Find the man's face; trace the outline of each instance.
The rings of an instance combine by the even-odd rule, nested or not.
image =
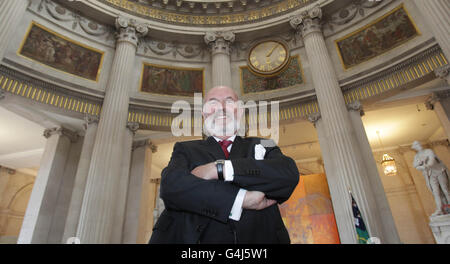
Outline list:
[[[235,134],[239,127],[240,116],[238,97],[231,88],[225,87],[214,87],[206,96],[203,108],[204,126],[207,133],[216,136],[231,136]]]

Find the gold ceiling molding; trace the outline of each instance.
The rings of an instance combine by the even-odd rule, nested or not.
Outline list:
[[[50,86],[41,81],[35,82],[24,80],[13,73],[11,74],[9,69],[2,67],[0,69],[0,90],[8,93],[14,95],[26,98],[36,102],[55,107],[59,109],[71,111],[95,116],[99,116],[101,109],[101,101],[92,99],[82,95],[78,95],[73,92],[68,92],[56,87],[45,87]]]
[[[364,100],[384,93],[403,86],[409,83],[425,77],[426,75],[433,74],[436,69],[448,64],[447,59],[438,45],[435,45],[415,56],[393,66],[388,69],[369,77],[342,87],[344,94],[344,99],[347,104],[357,100]]]
[[[108,4],[108,5],[133,14],[151,19],[170,23],[181,24],[186,24],[198,26],[228,25],[252,22],[267,18],[300,8],[306,5],[318,1],[316,0],[285,0],[276,4],[254,10],[239,12],[228,14],[221,14],[201,15],[185,14],[163,10],[153,7],[128,0],[98,0],[101,2]]]

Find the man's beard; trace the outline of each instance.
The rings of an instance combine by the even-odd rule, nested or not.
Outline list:
[[[204,132],[207,136],[231,136],[235,134],[239,130],[240,126],[239,120],[235,118],[233,114],[227,112],[217,111],[209,116],[204,120],[204,124],[203,128]],[[226,116],[222,120],[217,118],[221,116]],[[224,125],[224,119],[228,121]]]

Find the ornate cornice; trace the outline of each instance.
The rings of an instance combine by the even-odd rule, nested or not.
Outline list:
[[[216,10],[231,8],[228,4],[217,7],[219,0],[214,3],[192,1],[187,6],[189,10],[186,12],[181,12],[182,6],[176,6],[172,9],[165,9],[165,5],[159,7],[156,3],[159,1],[144,2],[124,0],[100,0],[98,1],[119,10],[154,21],[177,25],[202,26],[229,26],[257,22],[288,13],[299,9],[309,4],[316,2],[318,0],[289,0],[279,1],[273,4],[267,4],[267,1],[254,1],[257,2],[262,2],[265,4],[259,8],[249,8],[247,4],[248,0],[240,0],[241,3],[245,3],[245,8],[240,12],[232,12],[228,14],[224,14],[221,12],[206,12],[205,7],[214,6]],[[199,10],[205,10],[204,14],[190,11],[189,7],[191,7],[193,2],[196,2],[203,7]],[[170,1],[170,4],[184,2],[177,0],[175,1]],[[160,0],[167,3],[169,5],[169,0]]]
[[[77,11],[73,11],[51,0],[42,0],[38,1],[31,1],[28,10],[46,19],[51,20],[67,30],[75,32],[100,43],[109,46],[114,46],[114,34],[115,30],[112,26],[103,24],[88,18]]]
[[[446,62],[445,57],[438,45],[434,45],[424,51],[401,62],[394,65],[387,69],[354,82],[341,86],[346,103],[349,103],[355,100],[362,100],[382,94],[390,90],[396,89],[401,87],[404,88],[412,82],[415,82],[433,74],[434,70],[439,67],[444,66]]]

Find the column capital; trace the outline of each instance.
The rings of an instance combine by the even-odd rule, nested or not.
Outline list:
[[[302,34],[303,38],[304,38],[309,34],[315,32],[322,32],[321,30],[321,26],[320,22],[322,17],[322,11],[321,6],[317,5],[312,8],[306,11],[305,11],[298,15],[291,18],[290,21],[290,25],[296,30],[300,30]]]
[[[218,31],[220,32],[206,32],[204,38],[205,43],[210,47],[213,55],[215,54],[222,53],[227,54],[225,55],[230,55],[230,47],[232,43],[233,43],[235,39],[235,35],[233,32],[229,31],[224,31],[222,32]]]
[[[359,111],[360,115],[360,116],[364,116],[365,112],[364,114],[363,106],[359,100],[356,100],[346,105],[349,112],[350,111]]]
[[[85,130],[92,124],[98,124],[99,120],[99,117],[94,115],[86,114],[85,113],[84,120],[85,121],[83,125],[83,126]]]
[[[313,123],[314,126],[316,126],[316,124],[321,118],[321,114],[320,112],[317,112],[309,114],[307,118],[309,122]]]
[[[53,128],[45,129],[43,133],[43,136],[48,139],[49,138],[54,135],[66,136],[71,142],[76,142],[78,139],[78,134],[72,131],[62,127],[55,127]]]
[[[448,89],[446,90],[434,92],[426,99],[425,104],[426,108],[429,110],[434,110],[434,105],[437,101],[438,102],[443,99],[450,97],[450,89]]]
[[[139,38],[146,36],[148,32],[148,25],[144,23],[140,23],[133,19],[128,18],[120,16],[115,19],[115,26],[117,30],[116,35],[117,42],[128,42],[137,47],[139,42]]]
[[[139,128],[139,126],[140,126],[138,122],[127,122],[126,128],[128,128],[133,134],[134,135]]]
[[[134,142],[133,143],[132,150],[134,151],[136,149],[142,147],[149,147],[147,148],[151,149],[152,153],[156,153],[157,151],[157,146],[150,140],[142,140]]]
[[[448,82],[450,82],[450,64],[448,64],[443,66],[442,66],[435,69],[434,72],[436,76],[437,77],[441,79],[446,80]]]

